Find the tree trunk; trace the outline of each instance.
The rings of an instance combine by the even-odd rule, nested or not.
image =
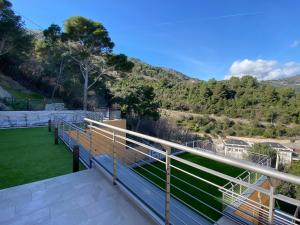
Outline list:
[[[51,100],[53,101],[56,91],[59,85],[61,76],[63,71],[64,64],[61,60],[59,71],[59,73],[56,80],[56,84],[52,92]]]
[[[0,43],[0,55],[4,55],[5,53],[4,52],[4,48],[6,40],[4,39],[5,40],[1,40]]]
[[[83,99],[83,110],[86,111],[87,109],[87,100],[88,84],[88,72],[86,68],[85,72],[84,81],[84,89],[83,96],[84,94]]]
[[[135,130],[137,133],[140,125],[141,119],[141,118],[142,117],[138,116],[137,120],[137,124]]]

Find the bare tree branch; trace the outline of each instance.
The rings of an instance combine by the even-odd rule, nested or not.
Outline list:
[[[114,70],[115,66],[110,66],[112,67],[109,67],[100,73],[94,80],[94,82],[89,85],[88,88],[89,89],[97,82],[98,82],[100,77],[107,72],[111,70]]]

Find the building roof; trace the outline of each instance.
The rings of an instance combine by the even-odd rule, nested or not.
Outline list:
[[[267,145],[268,146],[272,148],[282,149],[284,150],[288,150],[290,149],[285,146],[279,143],[273,142],[262,142],[261,144]]]
[[[236,145],[248,147],[249,145],[248,143],[242,140],[236,139],[227,139],[225,140],[224,141],[225,145]]]

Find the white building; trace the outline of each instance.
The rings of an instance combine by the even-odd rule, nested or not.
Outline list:
[[[250,145],[246,142],[241,140],[235,139],[227,139],[223,140],[223,148],[225,156],[230,156],[241,159],[244,158],[245,154],[247,154],[250,147]]]
[[[248,153],[249,148],[255,143],[249,143],[245,141],[237,139],[226,139],[224,140],[223,141],[223,151],[226,156],[230,156],[240,159],[246,158],[244,157],[249,154]],[[292,160],[292,156],[293,150],[281,144],[274,142],[261,142],[260,144],[266,145],[270,147],[277,152],[276,168],[278,168],[278,165],[281,164],[286,165],[290,165]]]
[[[278,163],[286,165],[290,165],[292,160],[292,155],[293,151],[292,149],[285,146],[281,144],[273,142],[263,142],[259,144],[262,144],[266,145],[270,147],[277,152],[278,162]]]

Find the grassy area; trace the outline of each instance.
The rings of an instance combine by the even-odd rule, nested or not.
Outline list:
[[[53,137],[53,133],[49,133],[46,128],[25,128],[23,129],[6,129],[0,130],[0,189],[49,178],[70,173],[72,172],[72,155],[71,153],[64,144],[54,145]],[[81,164],[81,169],[85,169],[84,168]]]
[[[38,100],[43,100],[44,97],[41,95],[37,93],[29,92],[30,93],[24,92],[10,88],[7,89],[7,90],[13,97],[21,99],[25,99]]]
[[[216,187],[210,185],[205,182],[184,173],[176,169],[172,168],[170,173],[190,184],[194,185],[216,197],[216,199],[194,188],[180,180],[173,177],[171,179],[171,192],[173,195],[187,203],[197,210],[203,213],[211,218],[217,220],[220,216],[220,214],[214,211],[198,201],[193,198],[199,199],[211,206],[219,210],[222,210],[222,205],[217,199],[221,200],[222,196]],[[234,177],[238,176],[244,170],[223,164],[201,157],[190,154],[184,154],[179,157],[195,163],[202,166],[215,170]],[[148,178],[160,187],[163,188],[165,187],[165,183],[160,178],[165,179],[165,174],[160,170],[154,167],[157,167],[164,170],[164,164],[158,162],[153,164],[147,165],[136,169],[136,172]],[[171,165],[173,165],[207,180],[211,181],[216,184],[223,185],[227,183],[226,180],[196,169],[189,166],[173,160]],[[179,189],[183,190],[191,195],[191,196],[188,195],[179,190]],[[150,173],[154,173],[157,177]],[[176,186],[177,188],[173,187]]]

